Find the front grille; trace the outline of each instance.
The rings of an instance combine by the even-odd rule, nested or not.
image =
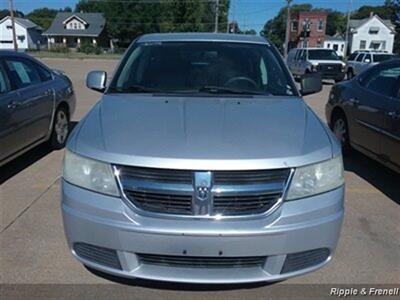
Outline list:
[[[342,65],[340,64],[319,64],[319,71],[321,71],[323,75],[334,75],[341,72],[342,68]]]
[[[214,172],[214,184],[250,184],[263,183],[278,182],[285,181],[288,175],[289,169],[279,169],[275,170],[265,171],[266,170],[258,171],[260,170],[252,171],[218,171]]]
[[[84,243],[75,243],[73,247],[76,254],[80,257],[89,261],[112,268],[122,270],[120,263],[116,250],[106,248],[88,244]]]
[[[266,257],[262,256],[252,257],[213,257],[179,256],[162,255],[146,254],[137,254],[140,262],[144,264],[174,267],[199,268],[239,268],[262,267],[266,261]]]
[[[213,205],[215,213],[223,215],[241,215],[251,213],[261,213],[267,210],[272,207],[281,196],[281,193],[273,193],[271,194],[254,195],[238,196],[214,196],[214,200]]]
[[[191,214],[191,205],[192,197],[189,195],[184,195],[162,194],[153,193],[137,191],[126,191],[127,198],[135,203],[141,209],[153,212],[162,213],[170,213],[187,214]]]
[[[192,171],[182,170],[160,169],[152,168],[130,167],[122,166],[118,166],[119,171],[121,176],[126,176],[138,180],[150,181],[155,182],[164,182],[169,183],[167,182],[180,183],[185,183],[192,184]]]
[[[296,271],[315,266],[327,260],[330,254],[329,249],[325,248],[317,249],[289,254],[286,257],[281,273],[285,273],[292,272]]]
[[[187,216],[246,216],[261,214],[270,210],[282,198],[286,184],[289,179],[290,169],[231,171],[189,171],[165,169],[142,168],[123,166],[115,166],[118,171],[120,185],[127,200],[137,208],[145,212]]]

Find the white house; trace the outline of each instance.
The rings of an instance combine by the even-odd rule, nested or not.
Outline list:
[[[339,56],[344,56],[344,53],[345,41],[342,35],[337,33],[338,34],[336,34],[332,36],[326,36],[324,42],[324,48],[328,49],[332,49],[336,51]]]
[[[15,28],[18,48],[19,50],[36,49],[46,45],[46,41],[42,34],[42,28],[28,19],[20,18],[14,18],[15,22]],[[0,20],[0,49],[14,49],[13,40],[13,36],[12,24],[10,16],[6,16],[6,17]]]
[[[385,51],[389,53],[393,53],[393,46],[394,42],[395,30],[394,25],[388,20],[382,20],[378,15],[370,14],[372,15],[368,18],[356,20],[350,20],[349,27],[350,28],[349,35],[349,44],[350,54],[358,50],[376,50]]]

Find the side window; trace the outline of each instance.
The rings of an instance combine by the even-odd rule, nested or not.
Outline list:
[[[6,59],[6,64],[10,74],[11,80],[14,84],[14,88],[18,89],[21,88],[40,83],[41,79],[39,72],[35,68],[32,63],[24,59],[9,58],[11,59]]]
[[[0,62],[0,95],[1,95],[9,91],[10,89],[9,83],[8,81],[8,77],[7,79],[5,71],[2,66]]]
[[[371,54],[366,54],[364,57],[363,61],[366,62],[371,62]]]
[[[400,81],[400,65],[394,66],[376,69],[375,69],[370,72],[361,80],[361,84],[366,88],[377,93],[390,97],[398,97],[398,92]]]
[[[35,63],[34,65],[37,70],[38,71],[42,81],[48,81],[53,79],[51,72],[42,66],[40,65]]]
[[[307,54],[306,56],[307,51],[306,50],[302,50],[302,51],[299,58],[301,60],[306,60],[306,58]]]
[[[354,61],[356,57],[358,54],[356,51],[355,53],[353,53],[349,56],[348,61]]]
[[[357,62],[361,62],[364,56],[364,54],[359,54],[356,59]]]

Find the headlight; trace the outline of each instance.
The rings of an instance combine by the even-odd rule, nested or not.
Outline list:
[[[344,174],[342,157],[341,155],[327,161],[303,167],[297,168],[291,182],[286,198],[286,200],[290,200],[307,197],[329,191],[339,187],[344,183]]]
[[[311,71],[316,72],[318,71],[318,64],[314,65],[311,65]]]
[[[97,192],[113,196],[119,196],[119,192],[113,172],[110,164],[80,156],[71,152],[71,151],[66,150],[64,158],[63,173],[62,175],[65,180],[70,183],[83,188]]]

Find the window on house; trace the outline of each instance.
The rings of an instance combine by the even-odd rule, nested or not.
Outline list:
[[[296,31],[297,33],[298,27],[298,21],[292,21],[291,24],[291,31]]]
[[[7,25],[6,28],[8,29],[12,29],[12,25]]]
[[[360,49],[366,49],[366,40],[361,40],[360,43]]]
[[[327,45],[327,48],[331,49],[330,48],[331,44],[329,42]]]
[[[77,23],[73,23],[74,29],[77,29]]]
[[[317,30],[319,31],[323,31],[324,27],[324,22],[321,18],[318,22],[317,26]]]
[[[321,41],[317,41],[316,47],[318,48],[322,48],[322,44]]]
[[[336,51],[338,51],[339,47],[338,44],[333,44],[333,49]]]
[[[378,34],[379,30],[379,27],[370,27],[369,30],[369,34]]]

